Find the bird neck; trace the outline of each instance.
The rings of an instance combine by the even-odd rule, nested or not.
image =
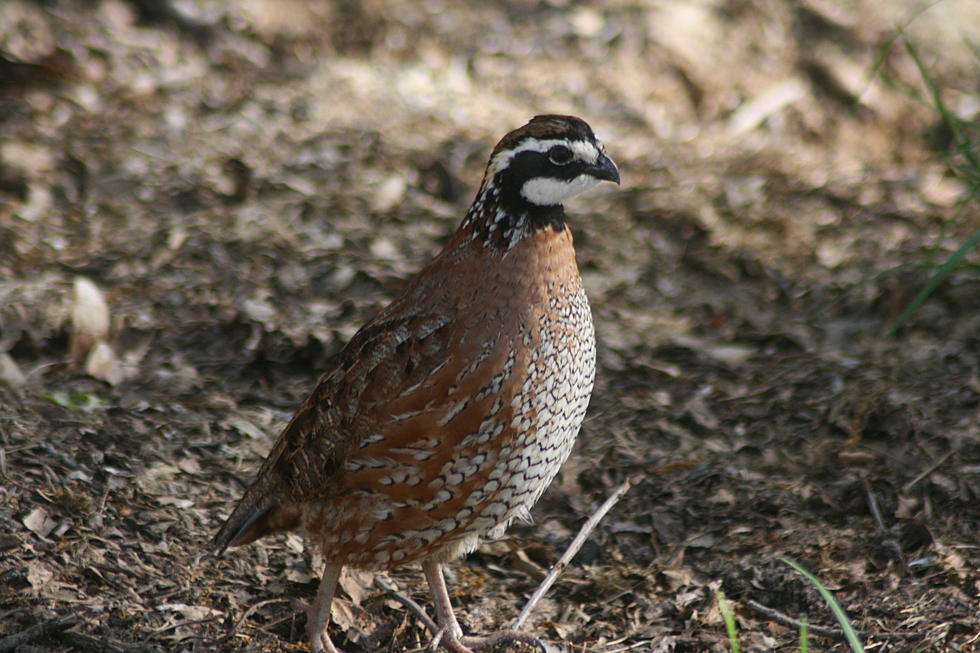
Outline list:
[[[484,182],[473,203],[460,225],[459,231],[467,234],[469,240],[474,244],[501,254],[505,254],[523,239],[545,229],[551,229],[558,233],[566,229],[563,205],[539,206],[531,204],[519,196],[510,196],[502,192],[497,184]]]

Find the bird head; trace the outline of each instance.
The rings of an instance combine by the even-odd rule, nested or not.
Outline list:
[[[509,133],[497,144],[491,156],[484,184],[491,183],[498,189],[502,202],[513,207],[552,207],[560,205],[563,201],[594,186],[604,179],[619,184],[620,178],[617,166],[605,152],[603,146],[587,123],[577,117],[562,115],[538,115],[522,127]]]

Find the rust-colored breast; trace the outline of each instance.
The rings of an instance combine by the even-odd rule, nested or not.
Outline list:
[[[474,548],[481,536],[496,536],[512,519],[525,514],[549,484],[568,455],[585,413],[595,377],[595,342],[590,310],[578,275],[570,232],[547,228],[524,238],[503,255],[477,248],[457,257],[454,241],[376,321],[383,323],[397,315],[415,316],[405,327],[429,331],[393,339],[391,351],[378,351],[370,387],[359,388],[348,426],[358,433],[328,486],[299,504],[303,529],[322,546],[327,560],[377,568],[432,555],[450,557]]]

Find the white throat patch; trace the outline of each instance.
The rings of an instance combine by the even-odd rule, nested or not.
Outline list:
[[[564,200],[591,188],[598,184],[599,180],[592,176],[583,174],[569,180],[562,180],[546,177],[536,177],[525,182],[521,189],[521,196],[532,204],[540,206],[552,206],[561,204]]]

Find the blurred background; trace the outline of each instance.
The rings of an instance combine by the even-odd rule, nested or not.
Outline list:
[[[623,186],[596,189],[566,207],[597,326],[600,371],[589,415],[572,458],[534,513],[537,526],[519,526],[456,565],[452,586],[466,628],[484,633],[508,623],[580,525],[619,482],[633,477],[635,485],[601,525],[529,623],[535,633],[567,651],[728,651],[715,591],[722,589],[734,606],[745,649],[799,651],[796,618],[809,618],[819,650],[846,650],[833,616],[811,585],[777,558],[797,559],[835,591],[871,651],[962,651],[980,645],[980,251],[979,238],[980,2],[800,0],[401,2],[392,0],[2,0],[0,9],[0,648],[69,651],[303,651],[305,619],[288,601],[316,594],[317,557],[298,536],[274,538],[214,560],[206,543],[331,355],[441,247],[469,205],[495,141],[537,113],[573,113],[591,123],[622,170]],[[343,578],[334,639],[347,651],[423,649],[425,629],[365,573]],[[388,574],[399,590],[426,601],[418,569]],[[938,282],[923,302],[916,298],[932,277]]]

